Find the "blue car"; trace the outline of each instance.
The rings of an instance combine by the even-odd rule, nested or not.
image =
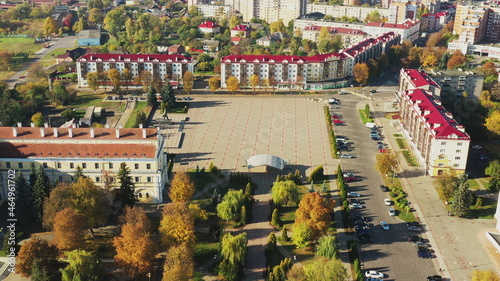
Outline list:
[[[419,258],[431,258],[433,257],[429,250],[428,249],[424,249],[420,248],[417,253]]]

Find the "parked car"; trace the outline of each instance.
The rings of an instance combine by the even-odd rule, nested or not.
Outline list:
[[[339,124],[343,125],[344,123],[342,120],[334,119],[333,122],[335,125]]]
[[[351,198],[349,198],[348,201],[348,203],[351,203],[349,204],[354,203],[361,204],[361,201],[357,199]]]
[[[482,149],[482,146],[480,145],[476,145],[478,144],[474,145],[473,144],[472,148],[478,150],[478,149]]]
[[[339,114],[331,114],[331,118],[336,119],[340,119],[341,117],[341,115]]]
[[[409,236],[407,240],[409,241],[407,242],[413,242],[413,243],[421,241],[421,238],[419,236],[415,235],[410,235],[412,236]]]
[[[369,91],[371,92],[369,93],[373,93],[371,94],[378,92],[374,89]]]
[[[361,216],[356,216],[352,219],[357,220],[362,220],[362,221],[366,222],[370,221],[366,218]]]
[[[411,226],[415,226],[420,227],[420,223],[418,222],[408,222],[406,223],[407,227]]]
[[[381,227],[385,230],[389,230],[390,228],[387,222],[385,221],[381,221],[380,223]]]
[[[407,228],[409,231],[420,232],[423,230],[419,227],[415,226],[408,226]]]
[[[392,201],[390,199],[386,198],[384,200],[384,204],[388,206],[391,206],[392,205]]]
[[[362,234],[356,235],[356,238],[358,242],[365,243],[370,243],[372,242],[372,238],[370,234],[369,233],[366,233]]]
[[[413,245],[418,248],[428,248],[430,245],[421,241],[415,241],[417,242],[413,242]]]
[[[345,91],[343,90],[339,92],[339,95],[342,95],[349,94]]]
[[[352,176],[349,177],[345,178],[344,177],[345,182],[353,182],[357,180],[356,177]]]
[[[381,190],[385,192],[389,190],[387,186],[383,185],[380,185]]]
[[[366,207],[358,203],[352,203],[350,204],[349,205],[349,209],[361,209]]]
[[[381,137],[379,136],[375,136],[370,138],[375,141],[380,141],[381,139]]]
[[[365,277],[370,278],[384,278],[385,275],[381,272],[375,271],[366,271],[365,273]]]
[[[350,154],[341,154],[341,156],[339,157],[344,158],[351,159],[354,157]]]
[[[361,194],[360,194],[356,192],[348,192],[347,195],[349,197],[361,197]]]
[[[427,277],[427,281],[441,281],[444,279],[439,275],[432,275],[434,276],[429,276]]]
[[[188,96],[189,97],[183,97],[183,100],[186,100],[189,101],[194,99],[192,98]]]
[[[380,135],[377,133],[370,133],[370,136],[371,138],[378,137],[380,138]]]
[[[433,257],[431,252],[429,251],[431,250],[425,249],[419,249],[417,252],[418,257],[421,258],[431,258]]]
[[[396,214],[394,208],[389,208],[388,211],[389,215],[392,216],[396,216]]]

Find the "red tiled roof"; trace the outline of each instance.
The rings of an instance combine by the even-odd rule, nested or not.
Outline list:
[[[434,80],[427,75],[424,71],[422,71],[415,69],[404,69],[405,74],[409,77],[409,79],[416,89],[417,88],[423,87],[429,85],[436,87],[439,87]]]
[[[248,31],[252,29],[249,26],[245,25],[237,25],[237,26],[231,29],[231,30],[238,31]]]
[[[453,118],[451,114],[447,112],[442,106],[435,101],[431,94],[421,89],[415,89],[402,93],[412,102],[415,112],[416,110],[419,116],[426,124],[427,129],[437,138],[453,138],[453,134],[455,138],[466,139],[470,139],[468,134],[459,130],[459,125]]]
[[[220,27],[219,25],[211,21],[206,21],[208,22],[205,22],[199,25],[198,27],[203,28],[213,28]]]
[[[420,21],[416,21],[408,20],[400,24],[396,24],[379,22],[371,22],[366,24],[366,26],[380,27],[394,29],[408,29],[413,26],[417,24]]]
[[[22,143],[0,142],[0,158],[18,158],[41,157],[54,158],[58,157],[63,158],[127,158],[155,158],[156,145],[150,144],[104,144],[94,143],[88,144],[57,144],[57,145],[46,143]]]
[[[238,42],[242,40],[244,38],[240,37],[231,37],[231,41],[234,42]]]
[[[90,133],[90,128],[72,128],[73,136],[72,138],[69,137],[68,128],[57,128],[58,136],[57,138],[54,135],[54,128],[50,127],[48,128],[44,128],[45,133],[45,137],[43,138],[41,136],[40,128],[36,127],[35,128],[29,127],[17,127],[17,137],[14,137],[12,127],[0,127],[0,139],[75,139],[75,140],[82,139],[90,140],[91,139],[105,139],[128,140],[139,139],[143,140],[142,129],[138,128],[124,128],[120,129],[120,138],[116,139],[116,129],[112,128],[94,128],[94,138],[91,138]],[[157,135],[157,129],[151,128],[146,128],[147,140],[156,139]]]
[[[327,28],[329,33],[351,34],[358,35],[367,35],[367,33],[363,31],[356,29],[344,28],[340,27],[325,27]],[[308,26],[304,27],[304,30],[319,31],[321,30],[322,26]]]
[[[112,59],[118,62],[125,62],[126,60],[135,61],[143,60],[149,62],[156,60],[161,61],[169,61],[167,60],[178,62],[186,61],[191,62],[193,58],[175,54],[170,55],[166,54],[85,54],[76,61],[96,61],[99,59],[103,61],[108,61]]]
[[[228,59],[231,62],[238,62],[245,61],[250,63],[256,61],[259,63],[281,63],[287,61],[290,63],[295,63],[318,62],[322,62],[329,58],[333,56],[341,58],[345,58],[345,55],[338,53],[327,53],[329,54],[324,54],[312,56],[304,56],[282,55],[232,55],[224,57],[221,60],[222,63],[226,63]]]

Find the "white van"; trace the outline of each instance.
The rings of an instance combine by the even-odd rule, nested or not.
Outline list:
[[[365,125],[366,127],[371,128],[377,127],[375,123],[371,122],[367,122]]]

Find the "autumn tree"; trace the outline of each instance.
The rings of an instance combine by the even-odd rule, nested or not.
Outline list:
[[[113,68],[108,71],[108,76],[113,87],[115,92],[119,91],[121,84],[122,77],[120,73],[116,68]]]
[[[148,91],[150,86],[152,82],[152,77],[153,79],[152,73],[148,71],[142,71],[138,77],[138,83],[141,83],[144,91]]]
[[[67,267],[60,269],[61,275],[61,281],[75,281],[79,280],[98,281],[104,281],[104,272],[103,268],[98,260],[95,255],[90,252],[83,250],[75,250],[70,252],[66,253],[69,261]]]
[[[365,23],[374,22],[383,22],[383,19],[380,13],[376,10],[375,10],[368,14],[367,14],[364,20]]]
[[[174,245],[167,250],[162,281],[189,281],[194,273],[194,269],[193,248],[183,243],[184,244]]]
[[[441,200],[447,200],[451,198],[458,187],[460,183],[460,179],[457,177],[451,174],[447,173],[443,175],[436,178],[435,177],[434,183],[437,187],[438,194]]]
[[[158,252],[158,248],[154,241],[152,236],[150,233],[151,226],[148,217],[141,207],[127,207],[125,209],[125,213],[123,219],[124,223],[122,227],[120,236],[114,238],[113,244],[116,249],[116,254],[114,258],[119,267],[128,275],[136,278],[144,275],[152,270],[153,266],[153,262]]]
[[[48,230],[53,230],[54,219],[57,213],[63,210],[72,206],[72,199],[73,193],[70,187],[65,183],[58,183],[58,185],[50,192],[50,196],[45,200],[43,210],[43,227]]]
[[[43,27],[43,32],[45,35],[49,35],[53,33],[57,33],[59,29],[57,22],[50,16],[45,19]]]
[[[227,87],[230,91],[234,93],[234,92],[240,88],[240,84],[238,78],[234,77],[235,76],[231,76],[226,80]]]
[[[34,262],[38,261],[40,266],[47,268],[51,267],[55,265],[57,261],[58,251],[56,247],[49,245],[48,241],[46,240],[34,237],[22,245],[20,249],[16,258],[16,273],[17,273],[24,277],[29,277],[32,273],[32,267]]]
[[[368,82],[369,77],[370,74],[368,65],[365,63],[358,63],[354,66],[354,70],[353,70],[356,81],[362,85],[366,85]]]
[[[376,168],[381,174],[385,175],[389,173],[391,171],[395,172],[394,171],[397,165],[397,158],[392,152],[389,152],[385,153],[378,153],[376,156]]]
[[[286,32],[286,28],[284,24],[282,19],[278,19],[277,21],[273,22],[271,22],[270,27],[270,32],[273,33],[278,32],[282,32],[282,33]]]
[[[212,76],[208,81],[209,87],[211,92],[214,93],[220,86],[220,78],[216,76]]]
[[[192,72],[188,71],[186,71],[183,76],[183,84],[185,91],[189,93],[192,89],[194,84],[194,76]]]
[[[493,133],[497,135],[500,135],[500,111],[498,110],[495,111],[494,110],[488,118],[486,118],[486,120],[485,125],[488,130]]]
[[[453,54],[448,61],[447,65],[447,69],[454,69],[463,65],[468,61],[466,57],[462,54],[460,50],[456,50]]]
[[[66,250],[73,250],[83,248],[85,241],[85,230],[88,228],[86,224],[86,218],[84,215],[78,214],[71,208],[65,208],[57,213],[54,218],[54,227],[55,241],[58,248],[63,251]]]
[[[491,270],[485,271],[474,270],[472,274],[472,278],[471,281],[500,281],[500,276],[495,272]]]
[[[99,88],[100,82],[100,76],[98,72],[90,72],[86,74],[86,78],[88,86],[95,92]]]
[[[12,58],[12,54],[6,51],[2,51],[4,50],[0,51],[0,69],[8,69],[11,65]]]
[[[331,225],[331,213],[335,205],[335,201],[329,198],[323,198],[319,193],[315,192],[311,192],[306,194],[301,200],[295,214],[296,215],[295,222],[297,224],[305,223],[311,231],[311,239],[316,239],[326,234],[327,230]]]
[[[299,188],[295,182],[291,180],[287,180],[289,181],[284,181],[274,182],[271,190],[272,198],[274,203],[280,206],[287,206],[290,201],[294,205],[298,204],[300,192]]]
[[[162,244],[167,248],[169,248],[173,245],[185,243],[190,246],[194,245],[195,240],[194,229],[194,221],[188,207],[182,203],[170,203],[165,205],[162,214],[162,219],[160,223],[159,231],[161,235]]]
[[[443,37],[444,33],[441,29],[440,31],[432,33],[429,37],[426,43],[426,46],[429,47],[433,47],[443,45]]]
[[[129,84],[131,84],[133,79],[133,75],[129,68],[124,68],[123,71],[122,76],[126,86],[127,91],[128,93],[129,88]]]
[[[122,207],[127,206],[133,207],[135,203],[135,194],[134,196],[135,188],[135,184],[133,183],[130,169],[125,162],[120,163],[120,168],[117,175],[117,178],[120,184],[119,189],[119,195],[121,199],[121,203]]]
[[[229,190],[224,197],[221,203],[218,204],[216,208],[218,216],[222,219],[227,221],[232,220],[236,220],[239,214],[244,201],[243,190],[237,190],[229,189]]]
[[[254,91],[255,94],[255,88],[260,84],[260,80],[259,76],[258,76],[254,74],[250,78],[250,84],[252,87]]]
[[[424,51],[421,56],[421,62],[423,66],[428,67],[432,67],[438,64],[438,58],[435,51],[431,49],[428,49]]]
[[[177,172],[174,176],[170,184],[169,192],[169,196],[173,203],[185,203],[189,202],[192,198],[194,194],[195,189],[195,185],[190,176],[187,172]]]
[[[323,257],[316,257],[315,259],[308,263],[304,266],[304,270],[306,277],[308,281],[322,281],[326,280],[337,281],[348,281],[349,276],[340,259],[330,259]]]
[[[156,93],[157,92],[161,91],[163,84],[163,83],[160,76],[156,73],[154,74],[153,74],[151,86],[155,89]]]
[[[31,121],[35,124],[36,127],[40,127],[44,126],[44,118],[41,112],[37,112],[31,117]]]

